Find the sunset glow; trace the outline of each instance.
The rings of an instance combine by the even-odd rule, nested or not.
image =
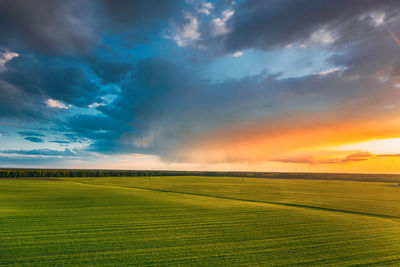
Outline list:
[[[390,138],[388,139],[374,140],[356,143],[349,144],[337,147],[336,148],[336,149],[341,150],[356,150],[367,151],[371,153],[378,154],[399,154],[400,156],[400,138]]]

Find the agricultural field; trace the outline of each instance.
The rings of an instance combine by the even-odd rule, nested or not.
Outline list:
[[[278,266],[299,265],[322,266],[370,265],[400,266],[400,186],[396,183],[313,180],[240,178],[236,177],[181,177],[52,178],[18,179],[0,179],[0,265],[107,265],[129,265],[152,266],[163,265],[200,266]]]

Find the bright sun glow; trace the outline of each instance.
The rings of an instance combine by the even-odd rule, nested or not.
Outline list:
[[[400,138],[392,138],[388,139],[385,139],[368,141],[350,144],[337,147],[335,147],[335,149],[342,150],[357,150],[368,151],[375,154],[399,154],[400,152]]]

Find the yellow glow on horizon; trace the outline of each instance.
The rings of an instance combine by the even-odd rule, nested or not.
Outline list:
[[[400,154],[400,138],[390,138],[386,139],[383,139],[367,141],[354,143],[340,146],[334,148],[332,149],[343,150],[351,150],[366,151],[370,152],[374,154]]]

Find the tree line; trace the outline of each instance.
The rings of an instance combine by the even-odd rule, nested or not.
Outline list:
[[[95,170],[73,169],[0,169],[0,178],[24,178],[47,177],[131,177],[154,176],[175,176],[190,175],[191,172],[165,171],[160,171],[138,170]]]
[[[201,176],[224,177],[260,178],[293,179],[331,180],[349,180],[358,181],[381,182],[392,182],[396,183],[400,182],[400,175],[396,174],[382,174],[342,173],[306,173],[272,172],[243,172],[199,171],[175,171],[153,170],[98,170],[76,169],[30,169],[8,168],[0,168],[0,178],[15,178],[66,177],[123,177],[168,176]]]

